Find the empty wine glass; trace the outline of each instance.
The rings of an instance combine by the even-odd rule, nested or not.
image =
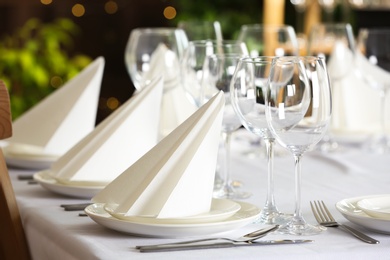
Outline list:
[[[160,44],[164,44],[171,52],[168,53],[174,53],[179,61],[181,59],[184,52],[188,45],[188,39],[183,29],[175,28],[136,28],[131,31],[126,47],[125,54],[125,62],[128,72],[135,87],[138,91],[142,86],[141,84],[143,76],[149,69],[150,60],[152,55]],[[173,68],[173,73],[177,74],[177,68]]]
[[[185,31],[189,41],[200,40],[215,40],[219,41],[223,39],[222,30],[219,21],[179,21],[177,27],[182,29]]]
[[[190,101],[198,107],[202,105],[204,101],[200,96],[201,92],[201,83],[203,72],[203,67],[206,57],[215,54],[233,54],[248,55],[248,51],[245,43],[240,42],[233,40],[224,40],[220,41],[210,40],[198,40],[194,41],[190,41],[181,61],[181,69],[182,85],[184,88]]]
[[[374,28],[366,29],[364,28],[359,31],[357,46],[356,60],[355,60],[358,67],[358,75],[370,86],[379,92],[380,98],[380,131],[379,135],[372,138],[367,145],[367,147],[370,151],[378,153],[386,153],[390,152],[390,142],[386,132],[386,98],[390,88],[390,28]]]
[[[215,190],[214,197],[219,198],[242,199],[247,198],[252,194],[248,192],[239,191],[233,186],[230,174],[231,170],[230,146],[231,134],[241,126],[241,123],[232,107],[230,95],[230,84],[234,71],[239,60],[242,55],[236,54],[217,54],[206,57],[203,68],[202,85],[201,97],[205,102],[217,93],[222,90],[225,96],[225,105],[223,114],[222,129],[222,133],[225,155],[222,169],[224,173],[222,179],[223,183],[219,189]]]
[[[314,57],[307,56],[303,57],[282,57],[274,59],[270,72],[269,83],[265,97],[267,123],[273,135],[279,143],[293,154],[295,163],[295,209],[293,217],[279,229],[280,233],[299,235],[307,235],[316,234],[322,231],[321,226],[315,226],[307,223],[302,215],[301,208],[301,160],[305,152],[311,150],[322,138],[326,132],[330,121],[332,107],[331,92],[330,85],[324,59],[319,57]]]
[[[236,68],[231,84],[231,93],[232,105],[239,118],[246,129],[264,140],[266,145],[268,168],[267,192],[265,204],[262,210],[259,218],[256,222],[268,224],[279,224],[287,222],[288,216],[280,213],[276,206],[274,195],[274,182],[273,169],[274,147],[275,139],[269,130],[266,119],[265,112],[264,95],[267,87],[269,74],[274,57],[261,56],[259,57],[244,58],[240,60]]]
[[[355,43],[352,26],[347,23],[331,23],[329,24],[322,24],[314,25],[311,29],[309,35],[307,47],[307,55],[324,57],[327,64],[328,72],[332,87],[334,111],[342,111],[343,109],[344,101],[339,99],[342,95],[344,80],[350,73],[353,73],[354,63],[354,55]],[[336,151],[339,147],[339,143],[334,139],[330,128],[328,132],[324,137],[319,146],[320,150],[327,152]],[[333,112],[331,126],[335,127],[343,123],[340,121],[346,120],[339,115]]]

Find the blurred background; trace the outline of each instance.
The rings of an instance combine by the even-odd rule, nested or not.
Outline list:
[[[91,61],[99,56],[103,56],[106,62],[102,85],[97,119],[98,123],[128,99],[134,93],[134,87],[127,72],[124,61],[124,50],[131,30],[140,27],[164,27],[177,26],[178,21],[195,20],[217,20],[221,23],[224,39],[234,39],[241,25],[255,23],[263,23],[265,18],[265,5],[267,1],[280,4],[267,12],[273,16],[281,15],[284,23],[293,26],[297,33],[304,36],[312,22],[349,22],[353,26],[355,34],[361,27],[390,26],[390,0],[212,0],[141,0],[0,0],[0,79],[5,80],[10,91],[14,119],[20,114],[75,75]]]

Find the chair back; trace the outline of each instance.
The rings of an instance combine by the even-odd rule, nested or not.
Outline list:
[[[30,259],[29,251],[19,211],[14,192],[3,154],[0,148],[0,259],[4,260],[23,259]],[[12,123],[9,96],[5,83],[0,80],[0,140],[7,138],[12,136]]]

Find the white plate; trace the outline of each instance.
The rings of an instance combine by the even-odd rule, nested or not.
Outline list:
[[[54,155],[49,155],[39,151],[42,150],[34,146],[19,144],[8,144],[3,147],[4,155],[7,165],[14,167],[28,169],[39,170],[48,169],[60,156]]]
[[[211,204],[211,208],[209,212],[202,214],[187,217],[179,218],[158,218],[154,217],[134,216],[128,216],[124,213],[118,213],[114,211],[118,204],[106,203],[103,208],[111,215],[116,218],[132,222],[141,223],[156,223],[160,224],[183,223],[200,223],[220,221],[229,217],[235,214],[241,208],[240,204],[234,201],[226,199],[213,199]]]
[[[337,210],[347,219],[353,223],[360,225],[368,229],[381,233],[390,234],[390,220],[379,219],[372,217],[367,214],[362,210],[357,207],[357,202],[366,199],[378,197],[380,195],[372,195],[374,196],[357,197],[353,198],[345,199],[337,203],[336,206]]]
[[[261,210],[255,206],[251,204],[243,202],[236,202],[241,206],[240,210],[230,217],[220,221],[209,222],[205,223],[195,223],[191,224],[185,223],[172,223],[168,224],[148,223],[140,223],[117,219],[112,216],[104,210],[104,203],[98,203],[92,204],[85,209],[86,214],[97,223],[105,227],[121,232],[139,236],[158,237],[182,237],[208,235],[231,231],[240,228],[253,222],[259,215]]]
[[[366,213],[371,216],[375,218],[390,220],[390,195],[383,195],[381,196],[363,199],[357,202],[357,206]]]
[[[86,198],[90,199],[104,188],[104,186],[96,186],[68,185],[60,183],[50,175],[50,170],[46,170],[34,174],[33,176],[36,181],[43,187],[55,193],[68,196],[80,198]]]

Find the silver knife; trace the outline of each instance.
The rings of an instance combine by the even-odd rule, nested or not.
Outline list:
[[[136,247],[142,252],[164,252],[168,251],[191,250],[200,249],[223,248],[235,247],[246,246],[251,246],[270,245],[291,244],[295,244],[308,243],[315,242],[312,240],[292,240],[285,239],[281,240],[270,240],[258,241],[250,243],[244,242],[224,242],[214,243],[192,244],[168,244],[162,245],[140,246]]]

